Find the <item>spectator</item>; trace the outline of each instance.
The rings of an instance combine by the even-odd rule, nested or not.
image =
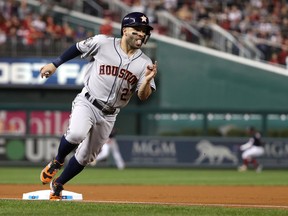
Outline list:
[[[27,44],[26,42],[26,38],[29,33],[28,29],[26,28],[24,27],[26,26],[21,25],[19,29],[18,29],[16,33],[18,38],[20,39],[21,44],[25,45]]]
[[[6,0],[4,4],[2,10],[3,15],[5,18],[7,20],[12,18],[12,16],[18,16],[17,11],[18,13],[18,5],[17,1],[13,0]]]
[[[239,23],[239,29],[240,33],[244,34],[246,33],[249,28],[250,30],[252,26],[251,23],[250,16],[246,15],[243,20],[242,19]]]
[[[42,38],[43,37],[42,33],[36,30],[36,28],[35,28],[31,25],[30,25],[26,34],[24,40],[24,45],[31,46],[37,45],[36,44],[36,42],[38,38]]]
[[[167,11],[172,13],[172,14],[177,10],[178,4],[178,0],[164,0],[163,3],[164,10],[165,8]]]
[[[49,37],[51,37],[55,34],[54,33],[56,27],[56,24],[53,17],[51,16],[47,16],[45,21],[46,23],[46,32]]]
[[[45,16],[52,15],[53,13],[54,2],[50,0],[39,0],[40,4],[39,8],[39,12],[41,16]]]
[[[99,30],[100,34],[104,34],[110,36],[114,35],[113,34],[113,29],[111,16],[105,16],[104,19],[104,23],[101,25],[100,26]]]
[[[53,34],[52,36],[54,40],[59,41],[63,38],[64,32],[62,25],[58,24],[56,24],[54,30]]]
[[[256,47],[262,52],[264,56],[264,60],[269,60],[271,51],[271,47],[267,42],[268,38],[269,40],[268,33],[264,31],[262,31],[256,36],[258,36],[257,38],[257,42]]]
[[[75,33],[73,28],[66,22],[63,24],[63,30],[65,37],[67,43],[72,43],[74,40]]]
[[[275,52],[273,52],[271,56],[271,57],[268,62],[271,64],[275,65],[279,65],[280,63],[278,58],[278,54]]]
[[[5,44],[7,40],[7,37],[5,32],[0,28],[0,45]]]
[[[144,4],[142,4],[141,0],[134,0],[131,7],[130,6],[130,11],[133,12],[137,12],[135,11],[140,12],[144,12],[145,8]]]
[[[237,32],[239,28],[239,24],[242,18],[242,14],[238,7],[235,5],[233,5],[229,11],[228,14],[228,19],[230,23],[230,30],[237,30]]]
[[[156,13],[157,9],[156,8],[157,6],[155,2],[149,1],[144,10],[144,12],[147,16],[151,24],[153,24],[157,23],[157,18]]]
[[[20,7],[19,5],[17,12],[18,10],[18,17],[21,21],[22,20],[26,17],[25,16],[31,13],[31,8],[27,5],[27,1],[26,0],[22,0],[20,4]]]
[[[188,4],[183,4],[176,12],[176,16],[181,20],[189,22],[192,20],[193,16],[192,10],[190,8]]]
[[[79,41],[85,39],[87,36],[86,29],[82,26],[77,26],[75,33],[76,42],[77,41]]]
[[[227,30],[231,29],[230,28],[230,22],[228,18],[228,7],[225,7],[224,10],[216,15],[218,24],[224,29]]]
[[[288,46],[284,46],[283,44],[282,49],[278,55],[278,59],[280,64],[285,65],[286,65],[286,58],[288,55]]]
[[[39,15],[35,15],[35,18],[31,21],[31,25],[38,31],[44,33],[46,29],[46,24],[43,19],[43,17]]]
[[[131,7],[133,4],[134,0],[123,0],[121,1],[127,5],[127,6]]]

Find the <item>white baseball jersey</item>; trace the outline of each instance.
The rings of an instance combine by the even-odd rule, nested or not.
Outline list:
[[[152,60],[139,49],[130,57],[120,48],[120,38],[115,38],[104,35],[97,35],[87,39],[76,44],[78,50],[83,53],[81,57],[83,58],[92,57],[92,58],[87,67],[87,71],[84,80],[84,84],[90,95],[112,107],[117,108],[125,107],[129,101],[133,93],[138,90],[139,87],[145,79],[145,74],[148,65],[152,65]],[[154,80],[153,78],[150,83],[151,87],[155,90],[156,88]]]

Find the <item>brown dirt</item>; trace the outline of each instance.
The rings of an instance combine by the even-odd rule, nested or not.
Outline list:
[[[70,185],[66,184],[65,190],[82,193],[84,200],[98,202],[143,203],[154,203],[186,205],[208,205],[231,206],[236,206],[267,207],[271,208],[275,207],[288,208],[288,187],[276,186],[268,186],[264,187],[254,186],[175,186],[132,186],[110,185],[87,186],[81,185]],[[22,199],[23,193],[27,193],[33,191],[50,189],[48,186],[36,185],[0,185],[0,198],[3,199],[7,198],[12,199]]]

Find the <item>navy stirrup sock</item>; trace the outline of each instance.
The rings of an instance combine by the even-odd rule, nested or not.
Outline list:
[[[75,176],[81,172],[81,171],[86,167],[80,164],[79,164],[75,157],[74,155],[70,160],[69,162],[61,174],[61,175],[54,181],[63,185],[70,180]]]
[[[64,136],[62,136],[59,147],[58,148],[58,153],[55,159],[60,163],[63,164],[67,155],[75,149],[78,145],[69,143]]]

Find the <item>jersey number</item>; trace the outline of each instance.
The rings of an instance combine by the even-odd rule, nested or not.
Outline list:
[[[129,92],[129,89],[128,88],[124,88],[122,91],[121,98],[121,100],[127,101],[128,100],[128,96],[127,96]]]

